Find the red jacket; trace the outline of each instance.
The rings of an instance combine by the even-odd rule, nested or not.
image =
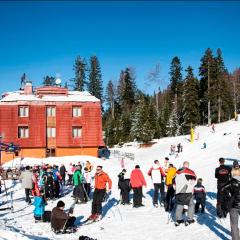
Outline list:
[[[130,181],[132,188],[136,188],[144,186],[147,186],[145,179],[141,170],[136,168],[137,169],[135,169],[131,172]]]

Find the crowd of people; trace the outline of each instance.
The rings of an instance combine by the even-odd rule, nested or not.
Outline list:
[[[102,217],[102,202],[106,195],[110,193],[112,186],[112,182],[108,174],[104,172],[102,166],[97,166],[94,173],[94,168],[88,160],[84,166],[80,161],[77,165],[70,164],[68,168],[61,164],[60,168],[55,165],[52,166],[48,165],[29,167],[28,165],[18,178],[22,181],[22,186],[25,190],[25,201],[31,205],[31,194],[34,198],[34,215],[35,221],[51,222],[51,226],[54,232],[75,231],[75,227],[74,223],[76,219],[73,215],[73,208],[71,208],[67,214],[64,210],[65,204],[61,199],[51,211],[46,211],[45,208],[48,200],[56,199],[64,195],[64,188],[67,184],[73,187],[73,196],[75,200],[74,204],[84,204],[88,202],[92,195],[92,206],[91,213],[86,221],[99,221]],[[161,166],[160,160],[154,160],[146,175],[151,178],[153,186],[153,197],[152,201],[154,207],[164,207],[166,212],[175,216],[175,225],[176,227],[183,223],[187,226],[194,223],[194,213],[205,214],[206,196],[206,191],[203,185],[203,178],[197,178],[195,173],[190,167],[189,162],[185,161],[179,170],[170,162],[167,156]],[[220,166],[215,169],[215,176],[217,180],[217,203],[216,208],[218,218],[226,217],[229,212],[230,214],[232,237],[233,240],[239,239],[238,221],[238,217],[240,213],[240,170],[238,162],[234,161],[233,166],[226,166],[224,158],[220,158],[219,161]],[[139,165],[135,165],[135,168],[128,173],[128,169],[123,169],[118,175],[118,187],[120,191],[120,203],[123,205],[131,205],[135,208],[144,207],[142,200],[143,196],[143,187],[147,187],[147,182]],[[130,193],[133,190],[133,198],[131,204]],[[90,195],[92,187],[94,192]]]

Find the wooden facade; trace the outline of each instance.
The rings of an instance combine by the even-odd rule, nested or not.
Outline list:
[[[79,155],[88,155],[97,156],[98,148],[104,145],[102,137],[102,130],[101,107],[100,101],[96,98],[87,93],[81,94],[81,92],[72,92],[60,87],[41,87],[32,92],[28,89],[24,91],[20,91],[13,93],[6,94],[0,101],[0,134],[4,142],[13,142],[21,147],[20,157],[38,157]],[[12,154],[2,153],[2,162],[12,159]],[[74,115],[74,109],[78,115]]]

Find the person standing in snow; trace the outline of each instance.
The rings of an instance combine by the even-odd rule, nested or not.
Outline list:
[[[22,188],[26,189],[25,190],[25,197],[26,195],[25,201],[29,204],[31,204],[30,191],[31,191],[33,187],[33,183],[32,178],[33,180],[33,175],[31,171],[30,170],[30,166],[26,166],[25,171],[22,172],[19,178],[22,182]]]
[[[222,210],[221,205],[223,200],[223,196],[220,190],[221,190],[222,187],[230,180],[231,176],[231,168],[227,166],[224,164],[225,162],[224,158],[219,158],[219,162],[220,166],[219,167],[215,169],[215,178],[217,178],[217,207],[216,205],[217,211],[217,216],[220,218],[224,217],[224,214]]]
[[[184,220],[182,219],[182,215],[184,207],[185,206],[189,207],[188,208],[187,217],[187,221],[185,221],[185,226],[195,222],[194,221],[193,217],[194,211],[193,192],[194,184],[196,180],[196,175],[194,171],[190,169],[189,168],[189,162],[185,161],[183,164],[183,167],[178,170],[176,174],[175,180],[175,184],[176,196],[175,194],[176,208],[175,217],[176,219],[175,226],[179,226]]]
[[[129,193],[131,189],[130,183],[130,179],[125,177],[126,171],[127,173],[126,169],[123,169],[118,175],[118,180],[119,178],[118,184],[119,190],[120,188],[121,204],[123,205],[127,204],[131,204],[129,200]]]
[[[80,204],[85,203],[84,198],[83,180],[83,176],[81,172],[80,167],[78,164],[77,167],[73,175],[73,182],[75,189],[74,187],[74,192],[75,202],[76,204],[79,203],[79,199],[80,200]]]
[[[238,221],[240,213],[240,170],[239,166],[235,165],[231,172],[232,176],[232,178],[226,185],[221,188],[221,192],[224,197],[223,198],[224,200],[222,204],[222,208],[224,209],[226,214],[225,213],[225,217],[230,210],[230,220],[231,230],[232,240],[239,240],[240,238],[238,225]]]
[[[148,175],[151,176],[154,187],[154,194],[153,203],[155,207],[158,207],[158,201],[159,191],[161,191],[161,196],[160,203],[160,205],[164,205],[165,199],[165,195],[163,190],[162,192],[161,189],[163,188],[161,187],[163,180],[163,178],[166,176],[158,160],[154,160],[154,164],[153,165],[148,172]]]
[[[66,168],[64,164],[61,164],[60,170],[59,170],[61,178],[62,178],[62,183],[65,187],[65,182],[66,174],[67,170],[66,172]]]
[[[133,207],[137,208],[145,205],[142,204],[142,195],[143,197],[142,191],[142,187],[144,186],[146,187],[147,185],[144,177],[139,165],[136,165],[134,170],[131,172],[130,181],[133,191]]]
[[[67,185],[73,185],[73,180],[72,182],[73,174],[73,166],[71,162],[70,165],[69,165],[67,170],[68,176],[68,180]]]
[[[84,201],[87,202],[90,198],[91,186],[93,178],[92,174],[89,170],[88,172],[88,168],[86,166],[84,169],[83,177],[83,181],[84,197]]]
[[[177,169],[170,163],[169,166],[168,170],[167,168],[166,183],[165,181],[167,188],[166,200],[165,207],[165,211],[169,211],[171,212],[173,208],[174,203],[173,202],[174,195],[175,191],[173,187],[173,180],[176,174]]]
[[[92,209],[90,217],[87,219],[90,220],[96,221],[101,219],[102,209],[102,203],[106,192],[111,192],[112,182],[110,178],[107,173],[106,173],[102,170],[102,166],[97,166],[96,170],[95,179],[95,189],[93,194]],[[108,184],[108,188],[107,190],[107,186]]]
[[[199,208],[201,205],[201,213],[204,213],[205,209],[206,195],[205,187],[202,184],[202,178],[200,178],[197,180],[197,184],[194,187],[194,198],[196,202],[195,207],[195,213],[198,213],[199,212]]]

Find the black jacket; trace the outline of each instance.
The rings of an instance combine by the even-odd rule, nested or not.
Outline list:
[[[66,174],[66,169],[64,165],[60,167],[60,174],[61,176],[65,176]]]
[[[220,188],[224,185],[230,180],[231,176],[231,168],[225,165],[223,165],[219,166],[219,167],[215,169],[215,178],[217,178],[217,183],[219,189],[220,186]]]
[[[131,190],[130,181],[130,179],[125,179],[125,175],[122,171],[118,176],[119,180],[118,185],[119,189],[124,190],[122,189],[129,191]]]
[[[223,196],[223,207],[226,208],[227,208],[228,212],[231,208],[235,208],[240,209],[240,178],[238,175],[237,177],[233,177],[226,185],[221,188],[221,192]]]

